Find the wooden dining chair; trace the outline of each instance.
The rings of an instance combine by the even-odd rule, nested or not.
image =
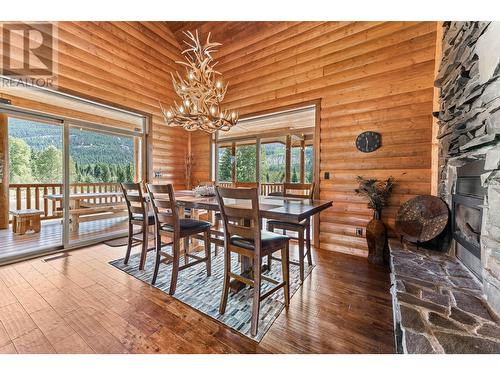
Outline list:
[[[310,217],[298,223],[274,220],[267,220],[267,229],[272,232],[276,229],[280,229],[284,231],[285,234],[288,231],[297,232],[298,236],[299,254],[299,262],[290,261],[290,264],[299,265],[300,269],[300,277],[301,281],[304,281],[305,273],[305,264],[304,260],[307,255],[308,264],[312,266],[311,245],[311,228]],[[314,184],[284,183],[282,196],[292,198],[313,199],[314,189]],[[271,269],[273,258],[271,254],[268,258],[268,267]],[[304,252],[304,239],[306,247],[306,252]]]
[[[128,240],[126,253],[124,263],[128,264],[133,243],[135,241],[142,243],[142,247],[139,267],[140,271],[144,269],[147,253],[150,250],[154,250],[154,248],[148,248],[148,239],[149,227],[155,225],[153,212],[148,212],[148,205],[142,192],[141,183],[121,183],[121,187],[128,211]],[[142,236],[138,237],[134,235],[134,226],[140,226]]]
[[[257,333],[260,305],[261,301],[280,289],[284,289],[285,307],[289,307],[289,292],[288,237],[266,231],[261,229],[261,218],[259,209],[258,192],[256,188],[242,189],[223,188],[217,187],[216,192],[225,230],[224,247],[224,280],[223,291],[219,310],[221,314],[225,313],[231,279],[237,280],[253,287],[253,294],[251,328],[251,333],[254,337]],[[267,256],[277,251],[281,251],[283,280],[281,282],[261,274],[262,258]],[[233,272],[231,268],[231,253],[251,259],[253,264],[252,271],[249,277]],[[265,293],[261,295],[261,283],[262,279],[276,285]]]
[[[156,239],[155,243],[156,251],[156,259],[152,282],[153,286],[156,282],[160,264],[172,261],[172,272],[169,293],[171,296],[175,293],[179,271],[196,265],[203,262],[206,264],[207,277],[211,275],[210,226],[212,225],[208,222],[199,220],[180,218],[175,198],[173,185],[169,184],[165,185],[160,185],[148,184],[147,189],[153,209],[156,227]],[[204,233],[205,256],[202,257],[188,252],[189,237],[200,233]],[[184,264],[180,265],[181,248],[179,242],[184,238],[185,244]],[[168,244],[172,244],[172,254],[163,251],[162,247]],[[166,243],[162,243],[162,236],[170,237],[171,241]],[[191,257],[194,261],[188,262]]]

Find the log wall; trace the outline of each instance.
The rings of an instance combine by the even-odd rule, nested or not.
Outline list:
[[[321,99],[320,166],[320,198],[333,200],[333,207],[321,216],[320,233],[321,248],[366,256],[367,250],[365,238],[356,236],[356,227],[364,228],[372,215],[364,200],[354,193],[356,176],[383,178],[393,175],[398,183],[390,202],[390,207],[384,211],[383,218],[392,229],[395,214],[399,205],[414,196],[431,193],[431,149],[434,65],[436,44],[436,22],[279,22],[245,36],[240,33],[238,39],[228,39],[216,56],[219,61],[218,68],[229,85],[224,106],[237,109],[241,115],[286,106],[317,99]],[[370,154],[360,153],[355,147],[356,136],[367,129],[381,132],[383,147]],[[207,159],[208,153],[194,152],[195,162]],[[330,172],[330,180],[323,179],[325,172]]]

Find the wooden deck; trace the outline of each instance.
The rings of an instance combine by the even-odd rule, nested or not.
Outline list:
[[[29,232],[24,235],[18,235],[13,233],[12,228],[0,230],[0,260],[5,257],[10,257],[29,250],[38,249],[61,245],[62,243],[62,224],[60,219],[43,221],[40,233]],[[81,223],[78,231],[74,231],[70,233],[70,242],[84,241],[103,236],[122,232],[126,233],[126,229],[127,217],[118,217],[116,218],[98,220]]]
[[[238,334],[160,291],[109,265],[108,261],[123,257],[125,248],[112,248],[102,244],[69,252],[68,256],[45,262],[41,258],[0,267],[0,353],[250,353],[394,353],[394,348],[389,275],[387,270],[369,264],[362,258],[322,250],[314,251],[314,260],[317,265],[298,292],[292,297],[290,309],[281,313],[260,344]]]

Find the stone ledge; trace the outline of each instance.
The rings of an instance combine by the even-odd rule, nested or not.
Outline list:
[[[389,240],[393,309],[397,352],[419,354],[428,353],[500,353],[500,319],[489,306],[482,292],[481,284],[474,277],[458,260],[443,253],[421,250],[410,244],[402,244],[397,240]]]

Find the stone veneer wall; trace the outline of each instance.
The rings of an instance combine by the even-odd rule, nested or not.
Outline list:
[[[500,310],[500,144],[499,140],[500,130],[500,22],[444,22],[443,27],[443,55],[438,75],[435,84],[440,90],[440,111],[434,114],[438,119],[439,129],[440,155],[440,195],[450,205],[452,192],[456,177],[456,167],[477,159],[486,159],[485,172],[482,178],[483,185],[487,187],[481,237],[483,275],[483,290],[489,303],[498,314]]]

